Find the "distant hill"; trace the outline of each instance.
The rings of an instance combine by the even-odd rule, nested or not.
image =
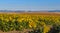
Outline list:
[[[37,11],[31,11],[19,10],[0,10],[0,12],[60,12],[60,10],[51,10],[47,11],[49,10]]]
[[[20,10],[0,10],[0,12],[24,12],[26,11]]]
[[[60,10],[49,10],[51,11],[47,11],[50,12],[60,12]]]

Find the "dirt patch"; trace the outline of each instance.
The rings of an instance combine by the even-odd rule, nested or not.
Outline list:
[[[0,31],[0,33],[28,33],[30,31],[34,31],[31,29],[25,29],[22,31],[17,31],[13,30],[15,31],[4,32]]]

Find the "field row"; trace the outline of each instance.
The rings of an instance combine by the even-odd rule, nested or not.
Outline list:
[[[60,31],[60,16],[56,16],[48,15],[50,16],[46,15],[28,15],[16,14],[0,14],[0,30],[5,32],[10,31],[17,30],[15,31],[20,31],[26,29],[30,29],[34,30],[29,32],[31,33],[37,31],[37,32],[44,33],[48,33],[55,29],[56,30],[58,30],[59,33]],[[53,28],[54,28],[54,29],[53,30]],[[52,30],[51,31],[51,29],[52,29]],[[54,32],[53,31],[53,33],[54,33]],[[56,32],[57,32],[57,31],[56,31]]]

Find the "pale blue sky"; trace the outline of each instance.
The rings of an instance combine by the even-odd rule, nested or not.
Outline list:
[[[0,0],[0,10],[6,10],[4,9],[9,10],[60,10],[60,0]]]

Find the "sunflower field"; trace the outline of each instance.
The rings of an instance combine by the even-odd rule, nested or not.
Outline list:
[[[29,31],[29,33],[55,33],[53,32],[57,33],[55,32],[59,33],[60,31],[60,16],[56,16],[50,15],[47,16],[43,15],[28,15],[16,14],[0,14],[0,30],[4,32],[16,30],[17,31],[21,31],[25,29],[32,29],[34,31]]]

